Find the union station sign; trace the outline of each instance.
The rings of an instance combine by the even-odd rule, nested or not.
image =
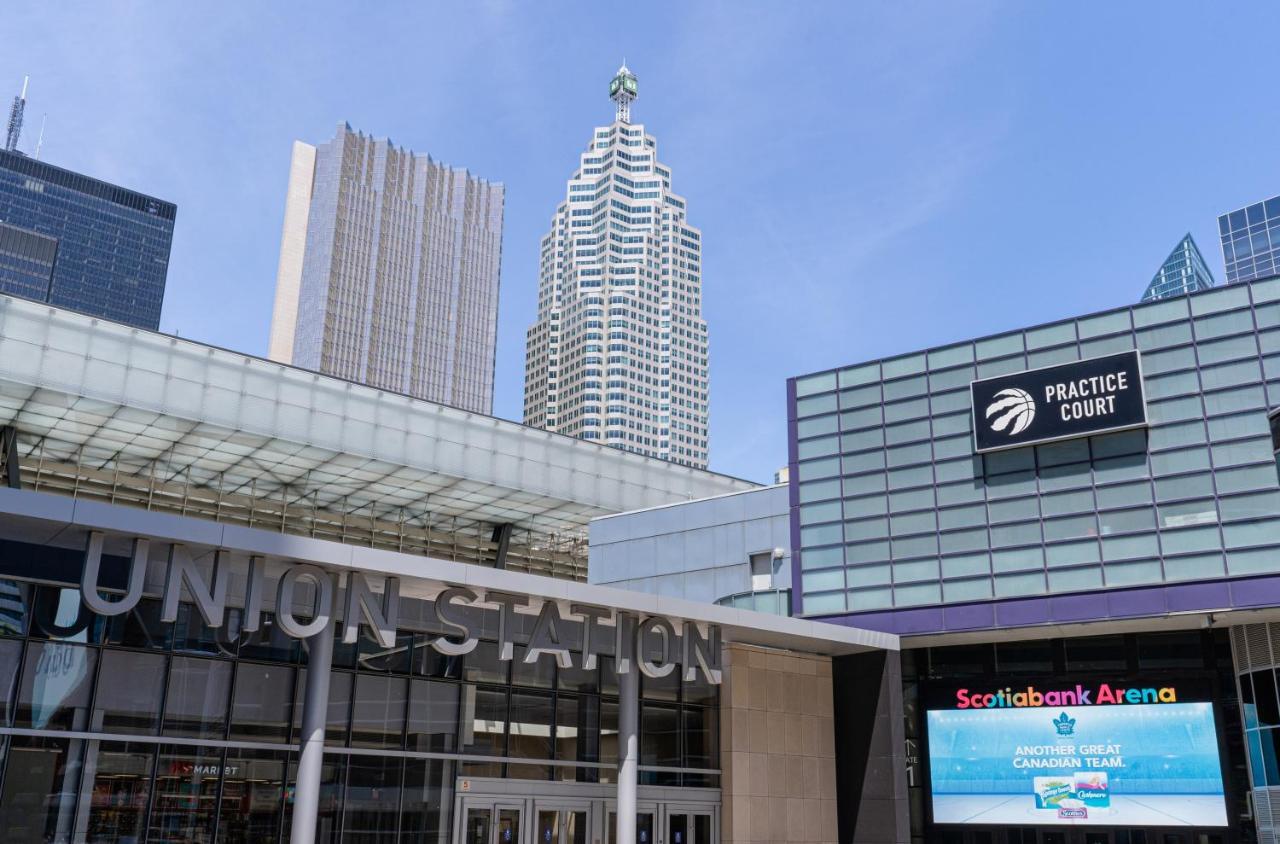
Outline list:
[[[542,601],[522,661],[531,664],[546,655],[564,669],[576,664],[587,671],[595,668],[602,653],[614,657],[618,674],[627,674],[635,668],[650,678],[666,677],[682,664],[684,681],[695,681],[700,670],[707,683],[720,684],[722,673],[720,625],[705,624],[705,636],[696,621],[683,620],[677,633],[677,621],[661,615],[646,615],[584,603],[569,602],[566,617],[557,601],[502,591],[442,583],[432,602],[435,623],[449,633],[436,636],[429,645],[444,655],[465,655],[477,647],[479,640],[466,608],[474,606],[498,609],[498,659],[509,661],[514,656],[517,614],[533,613],[534,600]],[[339,584],[341,573],[305,563],[289,563],[275,583],[275,625],[288,636],[305,640],[330,628],[340,604],[343,643],[355,643],[362,623],[383,647],[395,647],[400,610],[400,581],[391,575],[382,579],[381,595],[372,588],[363,572],[345,571],[345,587]],[[171,624],[177,620],[179,601],[191,602],[209,627],[220,628],[225,614],[232,563],[231,554],[218,550],[208,579],[195,563],[185,546],[175,543],[167,546],[160,621]],[[124,595],[108,596],[99,591],[104,534],[93,530],[87,540],[80,592],[84,606],[102,616],[116,616],[132,610],[143,597],[151,541],[135,537]],[[251,555],[248,561],[241,630],[255,633],[262,623],[267,582],[265,558]],[[567,636],[566,623],[581,625],[581,637]],[[570,638],[581,640],[571,648]],[[612,640],[612,650],[603,649]]]

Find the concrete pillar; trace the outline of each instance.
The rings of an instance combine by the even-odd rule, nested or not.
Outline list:
[[[303,711],[298,770],[293,810],[290,844],[314,844],[320,798],[324,742],[333,650],[334,632],[331,623],[321,632],[308,639],[307,675]]]
[[[616,806],[617,829],[615,841],[619,844],[636,844],[637,793],[639,756],[638,736],[639,708],[639,673],[637,665],[633,660],[629,671],[618,676],[619,701],[618,766]]]

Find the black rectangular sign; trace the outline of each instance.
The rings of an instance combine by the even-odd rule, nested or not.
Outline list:
[[[1146,426],[1147,421],[1139,352],[1135,350],[970,382],[976,453],[981,453]]]

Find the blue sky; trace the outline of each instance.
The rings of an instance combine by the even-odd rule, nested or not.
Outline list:
[[[944,2],[383,3],[50,3],[9,1],[5,9],[0,93],[6,100],[31,73],[25,150],[33,148],[42,114],[49,114],[42,159],[175,201],[179,210],[161,329],[252,354],[265,354],[291,142],[326,140],[341,121],[507,185],[495,411],[508,419],[521,416],[524,331],[534,317],[538,242],[593,127],[612,120],[606,85],[624,56],[641,81],[633,118],[651,131],[704,239],[704,305],[711,335],[711,468],[760,481],[785,462],[785,377],[1128,303],[1137,298],[1171,247],[1190,230],[1221,280],[1216,214],[1280,192],[1280,109],[1276,106],[1280,4]]]

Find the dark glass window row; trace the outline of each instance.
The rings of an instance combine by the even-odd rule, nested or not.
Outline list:
[[[998,676],[1002,677],[1087,674],[1092,673],[1131,673],[1154,674],[1162,672],[1201,671],[1213,668],[1225,659],[1227,669],[1232,665],[1229,650],[1199,629],[1163,633],[1121,634],[1060,639],[1045,639],[932,648],[914,651],[914,663],[922,678],[943,679]]]
[[[231,844],[272,844],[289,840],[297,760],[297,753],[120,741],[87,742],[51,736],[1,736],[0,826],[9,841],[156,842],[227,842]],[[455,763],[451,761],[378,756],[327,754],[322,769],[322,792],[316,842],[373,844],[441,844],[449,840]]]
[[[176,204],[157,199],[21,155],[0,151],[0,168],[119,205],[172,221],[176,216]]]

